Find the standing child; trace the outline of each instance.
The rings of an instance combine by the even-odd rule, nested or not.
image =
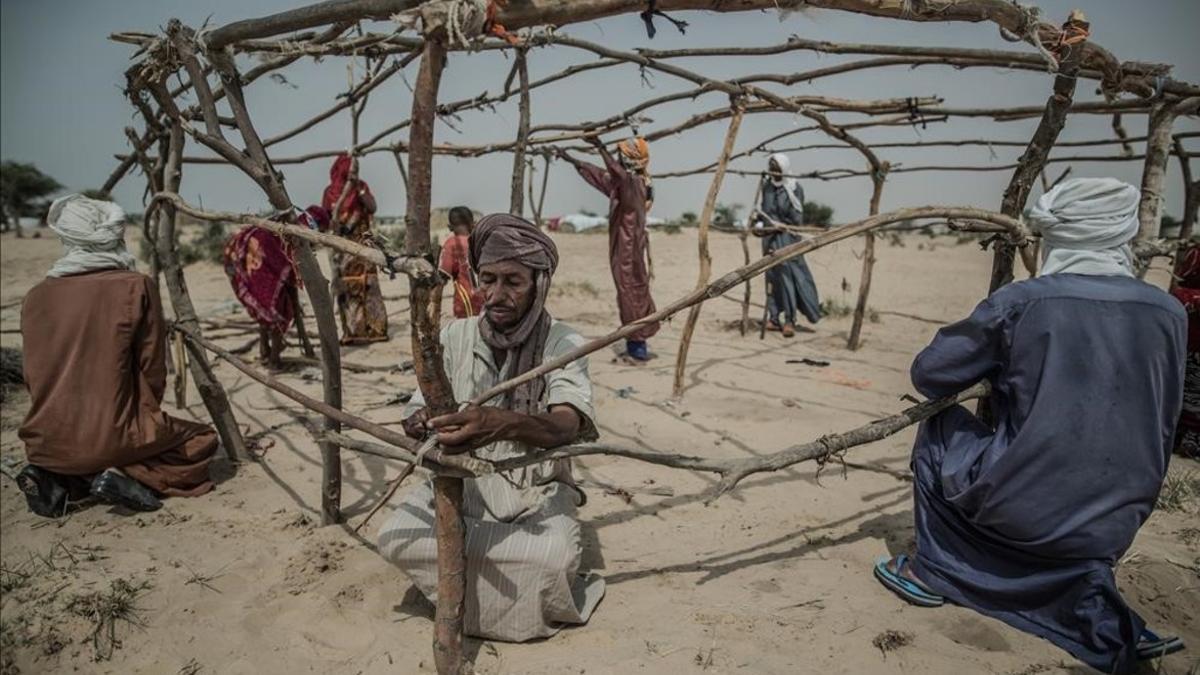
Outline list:
[[[453,235],[443,244],[439,264],[440,271],[453,282],[454,295],[453,310],[455,318],[465,318],[479,314],[482,309],[482,297],[476,289],[472,272],[468,263],[469,238],[473,225],[473,213],[468,207],[456,206],[449,211],[449,227]]]

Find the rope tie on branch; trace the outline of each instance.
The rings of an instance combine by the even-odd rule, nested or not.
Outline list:
[[[814,480],[819,485],[819,481],[821,474],[829,462],[836,461],[840,464],[842,472],[842,477],[846,478],[848,474],[847,466],[845,460],[845,453],[848,448],[834,448],[831,436],[825,435],[815,441],[822,446],[823,452],[818,456],[814,460],[817,465],[817,469],[814,475]]]
[[[1090,36],[1090,24],[1081,10],[1072,10],[1067,20],[1062,24],[1057,43],[1052,50],[1053,55],[1058,63],[1063,62],[1069,54],[1073,46],[1085,42]]]
[[[1040,24],[1040,18],[1041,10],[1034,6],[1017,6],[1022,14],[1022,20],[1015,33],[1004,28],[1000,27],[1000,35],[1006,40],[1013,42],[1025,41],[1032,45],[1046,59],[1048,73],[1057,73],[1059,61],[1054,54],[1043,45],[1038,33]]]
[[[490,3],[485,0],[455,0],[452,4],[448,13],[446,24],[450,44],[467,47],[474,38],[482,33],[488,18]]]
[[[905,98],[907,110],[908,119],[914,130],[919,121],[922,130],[927,129],[927,121],[920,109],[919,103],[919,99],[914,97]]]
[[[394,281],[396,278],[395,265],[394,263],[400,258],[384,249],[380,249],[383,254],[386,263],[385,268],[390,280]]]
[[[517,46],[522,42],[519,37],[507,31],[504,26],[496,21],[500,9],[506,5],[506,0],[444,0],[431,3],[392,15],[390,19],[403,29],[417,29],[418,19],[422,24],[422,31],[427,34],[440,27],[445,28],[450,46],[467,49],[477,45],[480,37],[491,35],[502,38],[511,45]]]

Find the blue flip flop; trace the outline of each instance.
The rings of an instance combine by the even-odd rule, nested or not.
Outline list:
[[[1139,637],[1137,648],[1137,660],[1148,660],[1158,658],[1184,650],[1185,646],[1181,639],[1176,636],[1161,637],[1146,627]]]
[[[927,588],[903,576],[904,567],[909,561],[909,557],[905,554],[901,554],[896,557],[896,572],[888,569],[889,558],[880,558],[874,567],[874,576],[887,588],[911,604],[923,607],[940,607],[946,602],[944,597],[934,593]]]

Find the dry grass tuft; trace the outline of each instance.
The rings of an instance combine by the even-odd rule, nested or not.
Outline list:
[[[872,644],[881,651],[885,659],[888,652],[897,650],[911,644],[915,637],[913,633],[892,630],[888,630],[879,634],[872,640]]]
[[[67,611],[88,620],[94,624],[90,637],[92,643],[94,661],[110,660],[114,650],[120,648],[121,642],[117,637],[117,625],[123,622],[138,627],[144,627],[140,609],[137,604],[138,599],[151,585],[146,581],[136,583],[131,580],[118,578],[111,581],[108,590],[77,594],[67,602]]]
[[[1182,513],[1188,513],[1195,511],[1200,501],[1200,472],[1192,470],[1182,470],[1178,471],[1169,471],[1164,481],[1157,501],[1156,508],[1165,512]]]
[[[1180,541],[1189,547],[1195,547],[1200,545],[1200,528],[1194,527],[1188,527],[1180,530],[1176,533]]]

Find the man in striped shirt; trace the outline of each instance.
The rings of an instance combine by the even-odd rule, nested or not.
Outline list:
[[[569,459],[545,461],[464,481],[467,569],[464,629],[467,634],[494,640],[521,641],[551,636],[564,625],[585,623],[603,596],[605,582],[596,574],[580,574],[581,543],[576,511],[585,499],[573,482]],[[482,218],[470,238],[469,263],[477,273],[484,302],[483,315],[452,322],[441,333],[445,367],[456,401],[467,401],[507,379],[523,373],[584,343],[582,337],[568,326],[551,318],[544,306],[558,257],[554,242],[530,222],[504,213]],[[519,458],[539,450],[597,438],[586,357],[515,388],[487,404],[431,418],[419,391],[408,404],[405,431],[417,439],[433,434],[448,452],[470,452],[491,462]],[[398,566],[429,599],[436,597],[437,551],[431,488],[424,484],[411,492],[379,533],[379,551]]]

